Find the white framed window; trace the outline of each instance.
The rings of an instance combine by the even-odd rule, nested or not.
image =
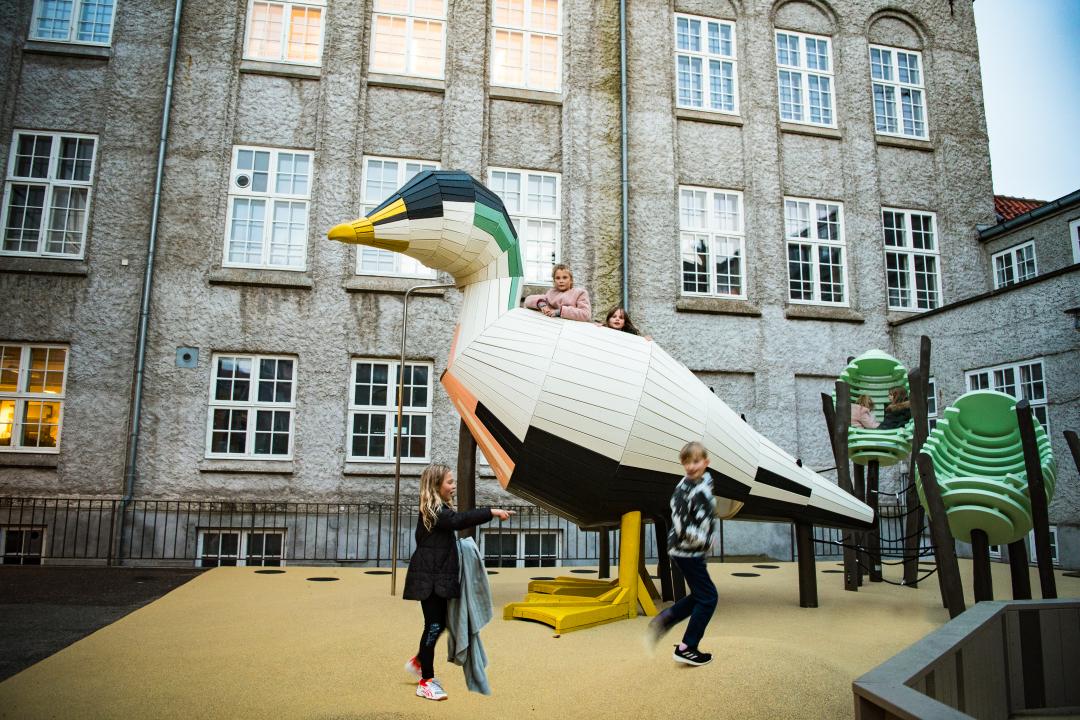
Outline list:
[[[780,117],[783,121],[835,128],[832,51],[830,38],[783,30],[777,30],[775,34],[778,77]]]
[[[1056,525],[1048,525],[1048,529],[1050,552],[1051,561],[1053,565],[1060,565],[1058,549],[1058,534]],[[1038,561],[1034,530],[1033,528],[1029,533],[1027,539],[1027,544],[1029,551],[1029,559],[1031,563],[1037,563]]]
[[[992,255],[992,262],[994,274],[994,288],[998,289],[1030,279],[1037,276],[1037,266],[1034,242],[1030,241],[1007,249]]]
[[[312,152],[243,146],[233,147],[223,266],[230,267],[261,268],[305,271],[312,167]]]
[[[115,11],[115,0],[35,0],[29,39],[34,40],[106,46],[110,45]]]
[[[745,274],[745,241],[742,192],[689,186],[679,186],[680,228],[681,289],[683,295],[707,295],[746,299]]]
[[[306,0],[302,2],[269,2],[261,0],[249,0],[243,58],[247,59],[317,66],[321,64],[321,54],[323,45],[325,0]]]
[[[44,552],[45,528],[40,526],[0,526],[0,548],[2,548],[2,565],[41,565]]]
[[[557,173],[503,168],[490,168],[488,174],[489,186],[503,201],[517,232],[524,262],[526,283],[551,285],[551,268],[560,261],[561,248],[561,175]]]
[[[928,430],[932,431],[936,427],[938,415],[938,395],[936,385],[936,379],[932,377],[927,380],[927,391],[926,404],[928,423]]]
[[[789,300],[794,303],[807,303],[847,306],[845,240],[842,203],[822,200],[785,198],[785,229],[789,275]]]
[[[875,129],[878,134],[924,139],[928,137],[922,57],[918,51],[871,45],[869,49],[875,122]]]
[[[207,428],[207,458],[287,460],[292,457],[295,410],[296,358],[276,356],[222,354],[214,353]]]
[[[362,358],[352,360],[351,387],[349,407],[349,449],[347,460],[357,462],[390,462],[396,459],[397,415],[397,389],[399,361]],[[433,377],[433,364],[426,362],[410,362],[405,364],[403,391],[402,433],[402,462],[429,462],[431,457]]]
[[[54,345],[0,344],[0,452],[57,453],[60,446],[67,373],[68,348]]]
[[[940,251],[937,237],[936,214],[927,212],[882,207],[882,223],[884,240],[888,303],[889,309],[915,311],[937,308],[941,303],[940,280]]]
[[[560,556],[561,532],[541,530],[510,530],[501,528],[485,529],[481,531],[485,567],[556,567],[561,565]]]
[[[491,82],[493,86],[515,87],[556,93],[561,92],[562,58],[561,0],[493,0]]]
[[[1069,225],[1069,231],[1073,262],[1076,263],[1080,263],[1080,217],[1078,219],[1071,221]]]
[[[285,530],[280,528],[260,528],[250,529],[228,528],[213,528],[199,531],[197,552],[196,567],[241,566],[285,566]]]
[[[361,186],[362,207],[361,214],[365,215],[380,204],[419,173],[440,169],[440,164],[432,161],[387,157],[364,156]],[[430,278],[436,278],[436,271],[425,266],[418,261],[400,253],[364,246],[357,246],[356,274]]]
[[[1045,380],[1043,359],[1001,365],[973,370],[965,373],[968,391],[990,389],[1011,395],[1018,400],[1025,399],[1030,403],[1033,415],[1049,435],[1047,386]]]
[[[0,254],[83,259],[95,167],[97,136],[65,133],[41,133],[17,130],[14,135],[7,171],[3,200],[4,234]]]
[[[370,66],[372,72],[399,74],[442,79],[444,74],[445,40],[447,11],[446,0],[374,0]]]
[[[710,18],[681,14],[675,14],[675,41],[676,107],[689,108],[733,114],[738,114],[737,55],[734,23]]]

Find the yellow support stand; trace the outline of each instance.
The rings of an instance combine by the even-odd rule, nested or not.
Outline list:
[[[526,599],[522,602],[509,603],[504,608],[503,619],[524,619],[533,620],[550,625],[559,633],[592,627],[600,624],[637,617],[639,604],[646,615],[653,616],[658,613],[646,583],[652,580],[640,576],[639,571],[641,552],[641,513],[636,511],[622,515],[620,531],[619,579],[612,581],[606,581],[568,577],[561,577],[551,581],[531,581]]]

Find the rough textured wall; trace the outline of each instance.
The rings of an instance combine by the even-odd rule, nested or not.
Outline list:
[[[1080,220],[1080,204],[1074,204],[1059,212],[999,235],[983,243],[988,265],[988,272],[993,273],[993,266],[989,259],[996,253],[1030,241],[1034,241],[1037,272],[1041,275],[1075,264],[1070,233],[1070,223]]]

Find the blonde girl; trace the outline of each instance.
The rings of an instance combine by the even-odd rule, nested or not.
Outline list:
[[[553,267],[552,274],[553,287],[544,294],[537,294],[526,297],[525,304],[527,308],[539,311],[548,316],[587,322],[591,320],[591,304],[587,289],[574,286],[573,273],[566,264],[558,264]]]

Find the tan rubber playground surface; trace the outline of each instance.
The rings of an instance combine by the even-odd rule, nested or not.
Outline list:
[[[401,665],[415,652],[422,623],[418,604],[389,596],[389,576],[366,575],[363,569],[289,567],[283,575],[258,575],[253,568],[217,568],[0,684],[0,718],[436,718],[601,717],[846,718],[852,716],[852,680],[947,621],[934,577],[915,590],[880,583],[865,585],[857,594],[842,591],[842,575],[821,573],[839,566],[819,562],[819,609],[799,609],[796,564],[774,563],[780,569],[754,569],[748,564],[710,564],[721,602],[701,646],[716,655],[712,664],[701,668],[678,666],[670,660],[670,644],[650,658],[642,643],[647,617],[556,636],[546,625],[500,619],[502,603],[522,599],[529,577],[558,574],[559,569],[504,569],[490,578],[497,616],[482,635],[490,660],[491,697],[467,693],[461,669],[446,663],[443,640],[436,653],[436,670],[451,698],[440,704],[418,698]],[[996,598],[1009,599],[1008,565],[993,564]],[[1057,576],[1060,597],[1080,597],[1080,579]],[[961,560],[961,571],[970,594],[971,564]],[[337,577],[337,582],[311,582],[308,577]],[[760,577],[733,577],[731,572],[757,572]],[[886,577],[898,577],[900,568],[887,568]],[[1032,570],[1032,586],[1038,594],[1038,575]]]

